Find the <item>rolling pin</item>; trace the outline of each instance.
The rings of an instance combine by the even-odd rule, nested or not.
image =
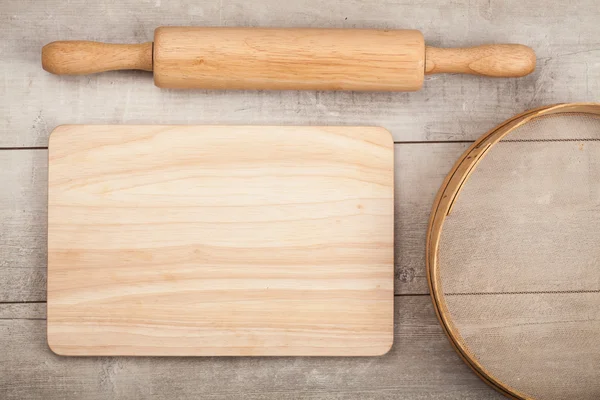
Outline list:
[[[422,33],[414,30],[336,29],[294,29],[207,27],[160,27],[155,30],[154,41],[140,44],[112,44],[84,41],[60,41],[47,44],[42,50],[42,65],[46,71],[56,74],[76,75],[127,69],[153,71],[155,85],[165,88],[300,90],[413,91],[422,87],[425,74],[444,73],[462,73],[495,77],[521,77],[535,70],[535,54],[531,48],[517,44],[497,44],[458,49],[426,47]]]

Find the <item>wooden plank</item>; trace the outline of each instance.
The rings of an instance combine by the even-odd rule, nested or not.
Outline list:
[[[39,303],[0,303],[0,320],[7,319],[23,319],[46,320],[46,303],[41,302]]]
[[[19,150],[17,151],[0,151],[0,181],[3,188],[0,192],[0,252],[0,302],[45,301],[46,284],[47,204],[47,150]]]
[[[395,285],[397,294],[423,294],[429,292],[427,281],[425,263],[425,247],[428,222],[434,198],[444,179],[458,158],[468,147],[470,143],[442,143],[438,144],[397,144],[395,150],[396,209],[395,224]]]
[[[526,109],[550,103],[574,101],[595,101],[600,89],[600,53],[600,10],[595,0],[582,0],[566,14],[561,2],[505,0],[479,0],[460,2],[454,0],[400,1],[360,0],[337,2],[306,0],[292,4],[278,0],[262,0],[258,3],[241,0],[162,1],[144,2],[133,0],[91,4],[86,0],[60,1],[6,1],[0,14],[1,51],[0,68],[0,115],[0,146],[45,146],[50,130],[63,123],[180,123],[358,125],[377,125],[389,129],[397,140],[442,140],[473,139],[503,120]],[[428,77],[421,92],[401,93],[208,91],[182,91],[162,90],[153,86],[151,74],[142,72],[119,72],[77,77],[58,77],[43,71],[40,65],[40,48],[53,40],[84,39],[117,42],[141,42],[151,40],[154,28],[163,25],[195,25],[386,28],[418,28],[430,45],[447,47],[507,42],[528,44],[537,51],[539,68],[532,75],[519,79],[492,79],[472,76],[438,75]]]
[[[362,399],[472,399],[492,399],[499,400],[503,397],[484,384],[459,358],[444,335],[437,321],[428,296],[405,296],[396,298],[395,342],[391,352],[381,357],[360,357],[338,358],[314,357],[173,358],[139,357],[61,357],[54,354],[46,346],[45,321],[11,320],[0,320],[0,365],[7,366],[0,375],[0,391],[5,399],[42,398],[50,400],[66,398],[102,399],[109,398],[138,398],[169,399],[175,398],[244,399],[262,400],[273,399],[335,399],[339,400]]]
[[[56,129],[50,138],[48,206],[48,337],[52,350],[62,355],[228,355],[375,356],[389,351],[393,335],[394,205],[394,145],[389,131],[375,127],[248,126],[66,125]]]
[[[0,151],[0,179],[8,190],[0,192],[0,224],[9,228],[1,231],[0,252],[3,256],[0,260],[0,301],[44,301],[46,297],[46,249],[47,155],[45,150],[20,150],[16,151]],[[395,144],[395,293],[400,294],[423,294],[428,293],[425,271],[425,237],[430,209],[435,195],[445,176],[455,161],[469,144],[463,143],[443,143],[439,144]]]

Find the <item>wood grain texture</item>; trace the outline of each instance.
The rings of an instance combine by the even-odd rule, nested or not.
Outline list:
[[[3,1],[0,16],[1,49],[0,66],[0,147],[46,146],[49,132],[57,125],[72,123],[99,124],[160,124],[365,125],[382,126],[391,131],[396,141],[472,140],[498,123],[526,109],[546,104],[577,101],[597,101],[600,89],[600,58],[600,11],[595,0],[576,0],[565,15],[564,3],[553,1],[486,0],[458,1],[347,0],[343,2],[260,0],[256,3],[239,0],[211,1],[207,0],[149,1],[125,0],[96,3],[80,0],[69,1]],[[40,69],[40,48],[53,40],[90,40],[108,42],[138,43],[150,41],[157,26],[221,26],[405,29],[419,29],[429,45],[436,47],[465,47],[491,43],[523,43],[535,49],[539,60],[536,71],[527,77],[516,79],[493,79],[463,75],[434,75],[425,77],[425,90],[408,93],[323,92],[173,91],[156,89],[149,73],[133,71],[61,78]]]
[[[536,64],[536,57],[534,51],[529,47],[517,44],[498,44],[494,45],[484,45],[470,48],[446,49],[426,46],[425,69],[425,74],[448,73],[460,73],[496,77],[521,77],[529,74],[534,71]]]
[[[21,150],[17,151],[0,151],[0,177],[7,190],[0,193],[0,209],[3,213],[1,222],[7,229],[0,231],[0,253],[4,255],[0,259],[0,301],[46,301],[47,236],[47,155],[45,150]],[[424,249],[428,218],[433,200],[446,174],[468,145],[464,143],[448,143],[444,144],[395,144],[395,166],[395,294],[428,294],[425,270]]]
[[[117,70],[126,70],[130,69],[152,71],[153,59],[152,51],[153,47],[152,42],[137,44],[115,44],[87,41],[56,41],[45,45],[42,49],[42,66],[44,70],[55,74],[78,75]]]
[[[598,100],[600,67],[600,11],[595,0],[576,0],[566,13],[564,1],[478,0],[459,2],[452,0],[351,0],[342,2],[261,0],[253,2],[239,0],[117,1],[95,2],[45,0],[2,1],[0,16],[0,51],[0,147],[46,146],[50,129],[65,123],[175,123],[365,125],[385,126],[398,141],[473,140],[502,121],[531,107],[560,102]],[[155,27],[164,25],[382,28],[413,28],[422,31],[429,45],[440,47],[476,46],[485,43],[524,43],[535,49],[539,58],[536,71],[525,79],[498,80],[469,76],[425,76],[426,90],[409,93],[282,92],[178,92],[156,89],[145,72],[108,73],[82,77],[56,77],[40,69],[39,48],[53,40],[81,39],[137,43],[151,40]],[[411,307],[404,296],[396,303],[396,311],[407,317],[397,326],[395,345],[387,356],[375,358],[342,358],[248,359],[66,358],[53,355],[47,347],[44,321],[2,321],[0,340],[0,393],[2,398],[93,399],[147,397],[159,399],[185,398],[246,399],[502,399],[465,368],[442,335],[427,298],[421,297],[422,307]],[[0,172],[5,190],[0,191],[1,224],[0,257],[0,301],[45,300],[46,229],[45,192],[45,150],[0,151]],[[405,170],[397,170],[396,182],[402,202],[397,199],[396,238],[397,248],[397,293],[426,293],[426,285],[419,272],[424,269],[422,250],[429,207],[444,175],[463,150],[462,144],[396,145],[396,161],[403,153]]]
[[[287,399],[338,400],[391,399],[498,400],[503,398],[479,380],[457,356],[445,337],[436,319],[428,296],[403,296],[395,299],[394,347],[383,357],[351,357],[345,358],[308,357],[240,358],[217,357],[205,358],[114,357],[61,357],[51,353],[46,344],[45,321],[0,320],[0,365],[7,366],[0,375],[0,389],[3,399],[44,398],[49,400],[62,399],[150,398],[154,399],[193,398],[228,400],[238,399],[263,400]]]
[[[394,205],[393,144],[389,131],[373,127],[162,126],[60,126],[51,135],[49,153],[48,236],[48,343],[57,354],[72,355],[381,355],[392,345],[393,291],[393,209]]]
[[[415,30],[323,29],[295,29],[171,27],[156,28],[154,39],[154,82],[158,87],[169,88],[300,90],[414,91],[420,89],[423,84],[425,48],[422,34]]]
[[[438,144],[397,144],[395,153],[396,203],[395,232],[395,282],[397,294],[414,294],[429,293],[425,267],[425,244],[429,217],[434,199],[444,179],[457,159],[468,147],[469,143],[440,143]]]
[[[406,30],[279,28],[215,27],[160,27],[155,30],[154,45],[149,42],[137,45],[113,44],[85,41],[64,41],[52,42],[42,48],[42,66],[46,71],[60,75],[75,75],[127,69],[154,70],[155,85],[163,88],[194,89],[311,90],[378,91],[414,91],[420,89],[423,83],[424,73],[463,73],[497,77],[523,77],[535,69],[535,52],[527,46],[514,44],[487,45],[462,49],[425,48],[422,34],[416,30]]]

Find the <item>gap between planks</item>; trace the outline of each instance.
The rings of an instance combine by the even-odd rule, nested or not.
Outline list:
[[[45,301],[26,301],[22,302],[0,302],[0,321],[34,320],[38,320],[45,321],[47,309]],[[410,303],[413,299],[417,299],[421,298],[427,302],[423,297],[429,297],[429,294],[398,294],[394,295],[395,302],[401,297],[405,298]],[[396,304],[394,313],[398,311]]]
[[[0,302],[0,321],[46,321],[47,306],[45,301],[26,301],[22,302]],[[402,295],[394,295],[394,302],[400,301],[400,297],[404,298],[400,304],[411,303],[415,301],[423,301],[427,303],[431,303],[424,298],[430,296],[427,294],[404,294]],[[394,316],[398,311],[398,305],[395,303],[394,312]]]
[[[3,304],[7,305],[18,304],[16,305],[23,304],[45,304],[48,302],[46,301],[0,301],[0,305]],[[411,297],[424,296],[428,296],[431,294],[427,293],[396,293],[395,292],[394,297]]]
[[[411,144],[461,144],[466,143],[466,144],[475,142],[472,140],[448,140],[444,141],[435,140],[431,141],[394,141],[394,144],[410,145]],[[0,147],[0,151],[28,150],[48,150],[48,146],[36,146],[32,147]]]
[[[34,147],[0,147],[0,151],[20,150],[46,150],[49,148],[46,146],[36,146]]]

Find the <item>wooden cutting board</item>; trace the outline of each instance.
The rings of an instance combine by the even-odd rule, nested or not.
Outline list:
[[[49,153],[48,263],[48,344],[54,352],[64,355],[301,355],[326,356],[381,355],[390,349],[393,339],[393,242],[394,238],[393,141],[386,129],[370,127],[161,126],[70,126],[59,126],[50,136]]]

